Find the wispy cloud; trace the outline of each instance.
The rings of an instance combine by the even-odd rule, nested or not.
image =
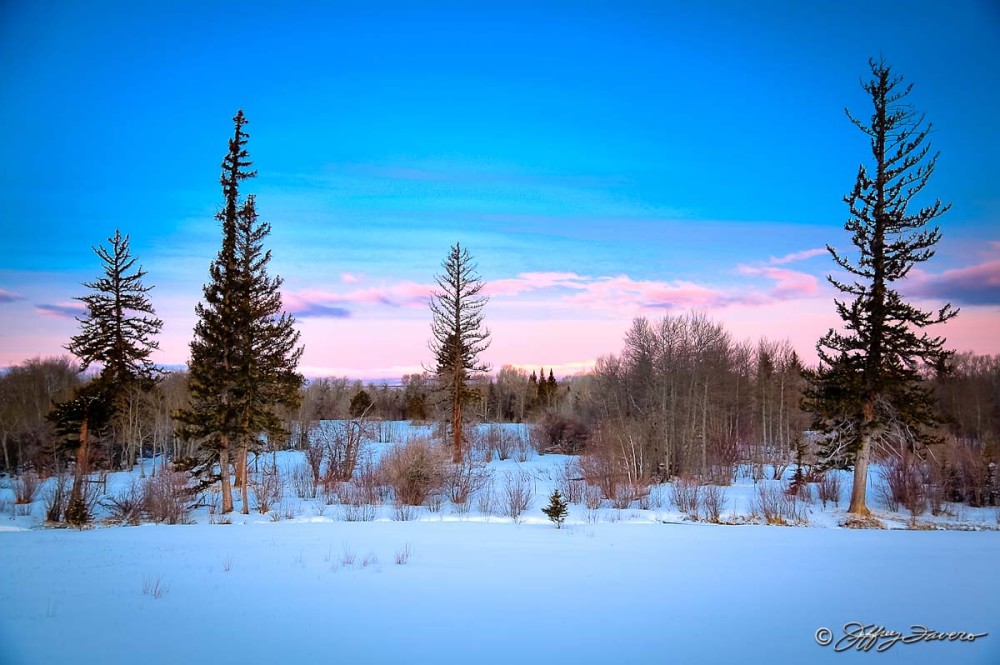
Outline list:
[[[945,300],[962,305],[1000,305],[1000,242],[989,242],[990,251],[982,262],[964,267],[945,271],[939,274],[935,274],[917,270],[912,271],[906,292],[914,296]]]
[[[397,283],[342,292],[319,289],[306,289],[284,292],[283,299],[285,309],[294,315],[304,318],[346,318],[352,316],[354,308],[363,307],[410,308],[426,307],[433,291],[433,286],[407,281]]]
[[[783,300],[813,296],[819,292],[819,281],[816,276],[803,272],[767,266],[759,267],[740,265],[737,270],[741,274],[751,276],[761,276],[773,280],[775,284],[768,294],[772,299]]]
[[[781,265],[804,260],[829,253],[826,248],[815,248],[802,251],[790,253],[780,257],[772,257],[768,260],[769,265]]]
[[[19,301],[24,300],[24,297],[17,293],[0,288],[0,303],[10,303]]]
[[[41,303],[35,303],[35,309],[38,314],[47,318],[66,319],[71,319],[86,313],[86,308],[82,303],[66,302],[53,304]]]

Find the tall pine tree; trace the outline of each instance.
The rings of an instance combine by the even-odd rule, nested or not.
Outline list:
[[[135,267],[137,259],[130,254],[129,236],[116,231],[114,236],[108,239],[110,247],[99,246],[92,249],[102,261],[104,274],[95,281],[83,283],[93,293],[76,298],[86,306],[86,314],[80,319],[81,331],[72,337],[66,348],[80,359],[83,371],[95,363],[102,366],[97,380],[100,384],[99,390],[91,389],[87,401],[93,402],[98,396],[110,402],[103,408],[110,420],[112,438],[124,440],[125,420],[131,401],[140,399],[140,394],[151,387],[156,369],[149,355],[159,347],[155,337],[162,329],[162,321],[158,318],[147,294],[153,287],[144,285],[142,279],[148,274],[140,267]]]
[[[295,371],[302,352],[292,316],[281,313],[280,277],[270,277],[266,269],[272,255],[262,247],[271,226],[258,220],[253,195],[243,200],[238,192],[241,182],[256,175],[245,147],[248,137],[243,128],[247,121],[240,110],[234,119],[235,128],[222,167],[221,181],[225,204],[216,217],[223,227],[222,247],[210,268],[210,282],[204,286],[204,301],[197,305],[198,322],[194,330],[189,367],[190,408],[180,414],[184,436],[201,440],[203,449],[210,454],[204,461],[208,468],[218,462],[222,491],[222,513],[233,510],[230,469],[234,454],[244,470],[247,452],[255,446],[261,434],[278,435],[283,427],[276,410],[280,406],[297,407],[302,376]],[[248,512],[247,482],[243,483],[243,511]]]
[[[924,228],[949,208],[938,200],[911,213],[907,208],[930,180],[938,154],[931,155],[928,137],[931,127],[905,100],[911,89],[883,62],[869,61],[873,77],[862,85],[873,101],[873,112],[869,123],[847,115],[870,139],[873,172],[861,164],[853,191],[844,198],[851,212],[844,229],[850,231],[857,255],[854,259],[827,246],[836,264],[852,275],[850,283],[830,277],[831,284],[852,299],[835,301],[837,312],[845,324],[842,332],[831,330],[818,342],[819,368],[806,374],[811,383],[802,405],[814,415],[813,427],[827,436],[823,452],[829,463],[855,467],[849,512],[867,516],[866,487],[869,463],[874,446],[911,447],[934,440],[927,429],[937,422],[934,399],[921,380],[920,367],[943,367],[948,357],[943,338],[930,336],[922,329],[951,319],[958,313],[949,304],[934,312],[924,311],[904,301],[894,286],[917,264],[930,259],[941,236],[939,228]]]
[[[444,274],[435,276],[439,289],[431,300],[430,307],[433,315],[431,349],[435,355],[437,377],[450,402],[453,457],[453,463],[461,463],[463,456],[463,407],[473,394],[468,385],[472,375],[488,371],[488,366],[478,360],[478,356],[489,346],[489,331],[483,324],[483,309],[489,298],[479,295],[485,285],[476,274],[476,267],[469,252],[456,243],[442,264]]]

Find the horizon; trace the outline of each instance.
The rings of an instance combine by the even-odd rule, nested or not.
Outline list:
[[[560,378],[588,372],[600,355],[619,354],[632,319],[699,312],[724,325],[735,340],[787,339],[806,364],[813,364],[818,337],[839,323],[826,275],[839,274],[824,245],[850,251],[843,198],[869,153],[865,138],[843,111],[867,118],[871,102],[860,86],[870,57],[883,57],[914,89],[909,99],[933,126],[932,150],[941,154],[924,199],[954,204],[942,218],[937,255],[899,284],[902,293],[924,309],[949,301],[962,309],[957,319],[931,331],[958,352],[1000,354],[1000,166],[1000,135],[986,131],[1000,102],[998,86],[1000,9],[986,1],[947,6],[917,1],[902,12],[892,3],[847,2],[824,7],[776,1],[689,7],[683,3],[563,4],[412,8],[403,2],[281,8],[259,3],[184,7],[119,3],[5,6],[0,12],[0,122],[13,130],[0,163],[0,317],[0,365],[7,367],[31,358],[65,355],[85,287],[103,268],[90,247],[105,244],[116,228],[128,236],[164,328],[153,360],[163,366],[186,366],[197,304],[222,235],[214,216],[223,198],[217,181],[236,110],[244,109],[255,178],[242,183],[241,194],[256,194],[261,219],[272,224],[270,273],[284,277],[283,300],[306,346],[299,371],[310,378],[333,376],[377,382],[420,372],[431,360],[429,295],[441,262],[455,241],[470,249],[490,297],[484,313],[493,343],[482,358],[493,367],[549,368]],[[228,43],[246,48],[231,65]]]

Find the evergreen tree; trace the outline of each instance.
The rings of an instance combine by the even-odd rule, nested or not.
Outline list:
[[[862,86],[872,99],[874,109],[869,125],[847,113],[852,122],[870,138],[874,174],[861,164],[853,191],[844,198],[851,212],[846,225],[858,254],[854,260],[827,246],[836,264],[853,276],[849,284],[830,277],[831,283],[851,301],[834,301],[845,331],[830,330],[817,344],[820,368],[807,374],[811,384],[802,405],[814,415],[813,429],[827,435],[823,453],[828,464],[854,465],[854,479],[849,512],[867,516],[866,487],[869,459],[874,445],[913,446],[934,440],[926,429],[937,422],[932,395],[921,383],[920,367],[942,367],[950,354],[943,349],[944,338],[930,336],[920,329],[952,319],[958,313],[949,304],[932,313],[905,303],[893,284],[906,277],[915,264],[929,260],[940,237],[940,228],[924,228],[949,208],[938,201],[911,213],[906,208],[927,184],[935,168],[937,154],[930,156],[929,134],[931,126],[904,101],[911,89],[883,62],[869,61],[873,78]]]
[[[349,413],[352,418],[359,418],[366,414],[371,408],[373,403],[367,391],[361,390],[356,393],[352,398],[349,407]]]
[[[546,514],[550,520],[556,524],[558,529],[565,520],[568,514],[568,505],[563,499],[558,489],[555,489],[550,498],[550,502],[548,506],[542,508],[542,512]]]
[[[140,399],[141,394],[152,387],[156,367],[149,357],[159,346],[155,338],[163,326],[147,295],[154,287],[141,283],[146,273],[141,267],[135,268],[136,260],[129,251],[129,238],[116,229],[114,237],[108,239],[111,249],[100,246],[92,248],[104,265],[104,275],[95,281],[83,283],[92,293],[78,298],[87,308],[86,316],[77,319],[80,323],[80,333],[71,337],[66,349],[80,360],[82,372],[95,363],[103,366],[96,380],[101,384],[85,399],[88,403],[99,397],[108,400],[108,404],[104,406],[113,438],[121,442],[126,437],[125,422],[131,401]],[[92,434],[98,429],[91,427]]]
[[[435,355],[437,377],[450,402],[453,454],[453,463],[461,463],[463,455],[462,408],[474,393],[468,386],[471,376],[488,371],[488,366],[478,360],[478,355],[489,346],[489,331],[483,324],[483,309],[489,298],[479,295],[485,285],[476,274],[476,267],[469,252],[456,243],[442,264],[444,274],[434,276],[440,290],[434,294],[430,306],[433,315],[431,349]]]
[[[199,303],[189,366],[190,408],[180,414],[183,436],[202,440],[202,448],[209,453],[202,471],[218,462],[222,489],[222,513],[233,511],[230,475],[231,453],[235,453],[245,475],[247,451],[255,446],[261,434],[275,436],[284,431],[276,410],[280,406],[297,407],[302,377],[295,371],[302,352],[292,316],[281,313],[280,277],[270,277],[266,269],[272,255],[263,249],[263,241],[270,231],[269,224],[259,222],[253,195],[241,200],[239,192],[240,182],[256,175],[245,147],[248,136],[243,128],[247,121],[240,110],[234,119],[235,129],[222,165],[223,207],[216,216],[223,230],[222,248],[210,267],[210,282],[204,286],[204,301]],[[242,483],[244,512],[248,511],[246,480]]]
[[[547,404],[551,407],[557,394],[558,386],[557,382],[554,376],[553,370],[550,368],[549,376],[547,380],[546,391]]]

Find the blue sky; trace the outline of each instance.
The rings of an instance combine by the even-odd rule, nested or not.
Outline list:
[[[842,110],[867,115],[869,103],[859,85],[871,56],[882,56],[915,87],[910,99],[934,125],[933,146],[942,153],[929,193],[955,205],[941,221],[945,238],[910,290],[930,303],[949,297],[964,311],[945,331],[957,347],[1000,353],[1000,224],[997,111],[1000,106],[1000,10],[994,2],[896,2],[352,3],[7,3],[0,10],[0,121],[7,129],[0,166],[0,363],[58,353],[77,325],[65,312],[100,267],[90,248],[120,229],[131,236],[165,325],[159,362],[185,362],[195,306],[218,244],[219,167],[237,108],[251,120],[249,149],[260,176],[245,187],[273,228],[274,270],[285,278],[286,304],[298,315],[306,346],[307,372],[393,377],[429,361],[427,290],[451,243],[468,245],[495,294],[486,314],[494,334],[490,363],[555,366],[569,374],[616,350],[632,316],[700,310],[726,323],[736,337],[789,337],[804,354],[835,319],[824,277],[834,266],[818,247],[848,247],[843,201],[868,147]]]

